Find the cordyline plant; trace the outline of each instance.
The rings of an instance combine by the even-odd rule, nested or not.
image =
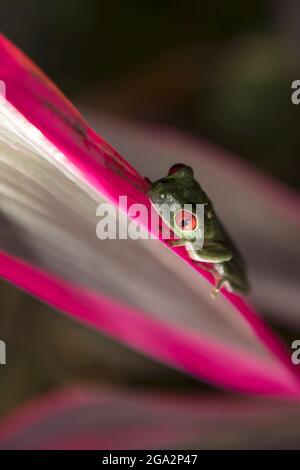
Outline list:
[[[280,286],[291,265],[286,261],[294,256],[293,247],[299,232],[298,210],[299,202],[289,192],[278,187],[232,160],[218,157],[215,150],[203,144],[200,154],[196,143],[190,144],[169,132],[162,135],[155,128],[150,131],[128,128],[109,120],[97,124],[109,138],[125,149],[131,164],[124,159],[93,130],[71,104],[35,65],[4,37],[0,35],[0,80],[5,86],[5,97],[0,104],[0,210],[1,220],[0,243],[0,276],[74,319],[119,341],[157,360],[219,387],[241,392],[297,401],[300,395],[300,379],[298,367],[292,364],[291,355],[246,299],[223,288],[215,300],[210,297],[214,276],[191,260],[183,247],[171,248],[164,239],[99,240],[96,236],[97,210],[99,204],[109,202],[117,207],[121,196],[127,196],[127,207],[138,202],[152,211],[147,191],[148,184],[143,175],[156,179],[165,175],[168,167],[179,161],[192,166],[197,177],[220,207],[229,228],[243,250],[249,263],[254,303],[278,317],[285,313],[290,322],[295,321],[295,288],[287,292]],[[205,408],[213,421],[215,402],[212,406],[194,401],[192,409],[181,399],[176,415],[177,428],[189,408],[191,414],[186,433],[171,434],[172,425],[166,427],[164,443],[175,445],[196,437]],[[35,442],[28,442],[27,447],[113,447],[111,440],[85,439],[76,435],[73,441],[63,438],[58,442],[38,441],[38,431]],[[22,443],[12,437],[10,430],[17,431],[9,418],[0,435],[4,447],[22,447]],[[73,404],[82,403],[80,396],[97,405],[101,392],[76,392]],[[236,418],[245,404],[241,401],[232,407],[226,404],[221,421],[224,425],[232,410]],[[256,414],[255,425],[260,426],[260,407],[250,404]],[[140,446],[157,446],[159,442],[140,439]],[[27,425],[38,412],[24,411]],[[142,400],[149,413],[149,402],[143,397],[129,397],[134,402]],[[144,223],[145,233],[153,231],[149,223]],[[272,416],[276,406],[268,408],[267,417]],[[289,413],[292,405],[280,405]],[[282,226],[289,227],[282,238]],[[121,401],[125,405],[129,398],[124,396]],[[101,405],[97,416],[101,422]],[[15,416],[13,423],[21,422]],[[161,427],[158,419],[154,425]],[[124,447],[131,445],[124,441]]]

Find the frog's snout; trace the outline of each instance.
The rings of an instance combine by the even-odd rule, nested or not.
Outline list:
[[[164,192],[163,183],[159,182],[155,182],[157,183],[152,184],[151,188],[148,191],[149,196],[152,202],[155,203],[163,203],[165,198]]]

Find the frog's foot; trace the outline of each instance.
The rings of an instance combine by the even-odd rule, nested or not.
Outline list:
[[[211,293],[211,297],[214,299],[216,298],[222,287],[228,280],[226,277],[222,277],[218,282],[216,286],[212,289]]]

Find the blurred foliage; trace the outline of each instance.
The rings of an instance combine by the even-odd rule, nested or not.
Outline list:
[[[158,363],[95,331],[91,330],[60,313],[27,294],[0,280],[0,294],[1,304],[0,327],[1,338],[7,345],[7,364],[0,366],[0,417],[25,401],[48,391],[78,384],[100,384],[105,386],[132,387],[136,389],[159,389],[162,393],[169,390],[220,394],[216,389],[180,372]]]
[[[299,189],[299,160],[297,153],[300,146],[300,108],[291,104],[291,82],[300,77],[300,64],[297,52],[298,25],[295,19],[299,9],[295,0],[279,1],[273,0],[242,2],[235,0],[220,2],[161,0],[163,1],[113,0],[106,2],[99,0],[67,0],[63,2],[38,0],[1,0],[1,18],[2,30],[36,61],[70,97],[103,111],[116,113],[128,117],[171,124],[211,140],[235,152],[268,173]]]

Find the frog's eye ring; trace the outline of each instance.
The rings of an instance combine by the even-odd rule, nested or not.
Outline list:
[[[191,212],[186,210],[180,210],[176,213],[175,218],[175,223],[179,230],[184,231],[193,231],[197,229],[198,223],[197,217]]]

